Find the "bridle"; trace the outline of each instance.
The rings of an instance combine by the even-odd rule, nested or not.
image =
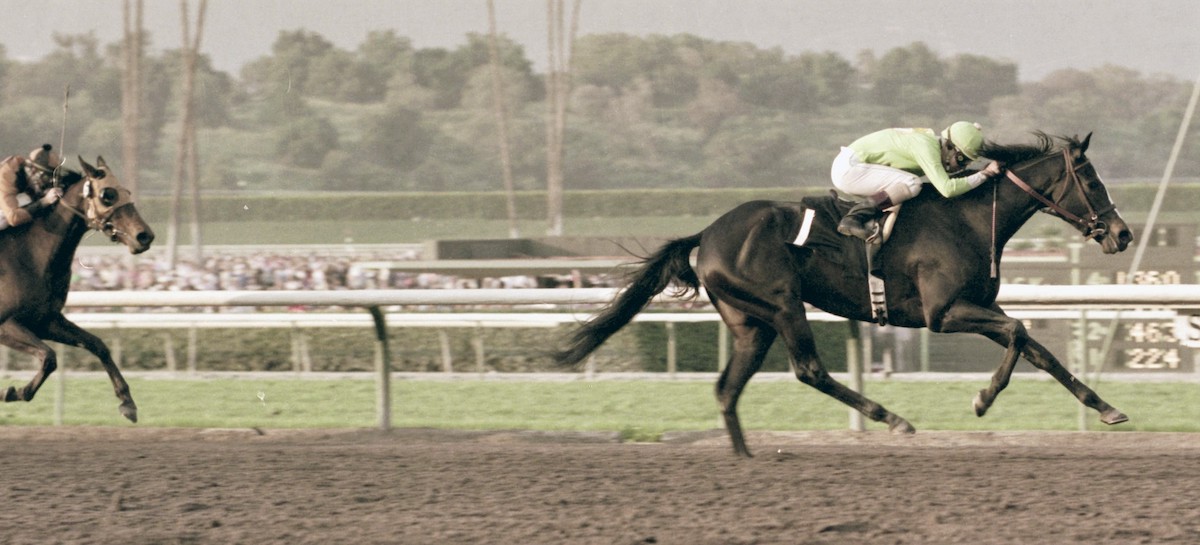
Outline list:
[[[1005,169],[1006,176],[1014,185],[1040,202],[1052,213],[1075,226],[1087,238],[1099,240],[1108,233],[1108,225],[1100,220],[1100,216],[1115,209],[1115,204],[1110,204],[1098,210],[1092,204],[1078,174],[1078,170],[1089,164],[1090,159],[1076,165],[1068,148],[1063,148],[1062,153],[1065,170],[1070,181],[1057,197],[1048,198],[1023,180],[1011,169]],[[993,184],[991,239],[991,278],[999,278],[999,268],[997,236],[998,213],[997,208],[999,183]],[[1074,214],[1059,204],[1066,196],[1072,187],[1076,188],[1088,209],[1087,219]],[[1021,167],[1029,167],[1055,157],[1054,155],[1048,155]]]
[[[104,186],[97,190],[97,179],[85,174],[83,179],[80,183],[84,184],[82,189],[83,205],[78,209],[60,198],[59,204],[86,222],[88,228],[102,233],[114,242],[118,242],[120,237],[130,238],[129,234],[117,229],[112,219],[120,209],[132,203],[132,193],[122,187]]]
[[[1115,204],[1111,203],[1098,210],[1091,202],[1078,174],[1078,170],[1091,163],[1086,159],[1081,163],[1075,164],[1069,149],[1063,149],[1062,153],[1069,182],[1059,195],[1051,199],[1042,194],[1020,178],[1012,169],[1006,170],[1006,177],[1019,188],[1039,201],[1055,214],[1064,220],[1075,225],[1078,230],[1082,232],[1084,237],[1098,240],[1106,235],[1108,231],[1108,227],[1106,223],[1100,220],[1101,216],[1115,209]],[[1088,210],[1086,219],[1067,210],[1059,204],[1066,196],[1072,187],[1077,188]],[[1036,164],[1053,157],[1052,155],[1033,162]]]

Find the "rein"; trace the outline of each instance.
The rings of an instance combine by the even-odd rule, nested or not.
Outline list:
[[[1058,197],[1052,200],[1043,195],[1019,177],[1010,169],[1006,171],[1007,178],[1023,191],[1036,199],[1063,219],[1073,224],[1082,232],[1085,238],[1099,238],[1107,233],[1108,227],[1099,217],[1115,209],[1115,204],[1111,204],[1099,210],[1094,207],[1089,198],[1078,175],[1078,170],[1091,162],[1085,161],[1079,164],[1075,164],[1068,149],[1064,149],[1062,153],[1065,164],[1065,169],[1073,187],[1078,190],[1088,210],[1087,219],[1081,217],[1067,210],[1057,203],[1065,197],[1069,187]]]
[[[997,231],[998,213],[997,208],[999,183],[992,183],[993,192],[991,224],[991,241],[990,264],[990,278],[995,279],[999,277],[999,272],[997,240]]]
[[[1106,234],[1108,226],[1098,218],[1115,209],[1115,204],[1111,204],[1099,210],[1095,209],[1088,196],[1078,175],[1078,170],[1091,162],[1086,160],[1082,163],[1075,164],[1069,149],[1062,149],[1065,170],[1070,180],[1070,186],[1054,199],[1048,198],[1022,179],[1009,168],[1005,173],[1007,178],[1020,189],[1042,203],[1061,218],[1073,224],[1082,232],[1085,238],[1100,238]],[[996,238],[997,222],[998,182],[993,187],[991,238],[991,278],[998,278],[998,251]],[[1078,190],[1088,210],[1087,219],[1081,217],[1067,210],[1058,203],[1065,197],[1071,186]],[[1054,157],[1050,155],[1032,163],[1036,164]]]

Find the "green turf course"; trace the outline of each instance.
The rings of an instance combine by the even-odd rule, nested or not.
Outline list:
[[[471,381],[442,382],[400,380],[393,382],[393,426],[478,430],[518,429],[543,430],[615,431],[630,439],[653,440],[666,431],[706,430],[720,427],[711,383],[696,381],[607,381],[556,383],[549,382]],[[131,379],[131,387],[140,409],[140,427],[370,428],[375,426],[374,382],[368,379],[313,380],[281,379]],[[971,399],[983,383],[871,381],[865,386],[869,396],[911,421],[918,430],[1078,430],[1078,404],[1064,389],[1051,381],[1016,378],[984,418],[975,418],[970,408]],[[739,409],[744,426],[752,430],[846,430],[849,412],[845,406],[795,381],[763,381],[749,385]],[[1110,428],[1099,423],[1094,414],[1087,415],[1091,430],[1199,432],[1200,383],[1099,383],[1097,393],[1132,417],[1130,422]],[[104,378],[76,377],[66,380],[65,425],[130,426],[119,414],[110,384]],[[11,403],[0,406],[0,425],[53,425],[58,384],[51,378],[32,403]],[[868,423],[868,429],[883,430],[882,424]]]

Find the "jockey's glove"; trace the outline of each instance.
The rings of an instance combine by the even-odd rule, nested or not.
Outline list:
[[[51,188],[45,192],[45,194],[39,199],[39,203],[43,206],[49,206],[57,202],[62,196],[62,190],[59,188]]]

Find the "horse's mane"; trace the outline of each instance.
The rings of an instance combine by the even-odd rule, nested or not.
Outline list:
[[[1055,145],[1056,141],[1060,141],[1067,147],[1076,147],[1080,145],[1077,138],[1061,136],[1052,136],[1040,131],[1036,131],[1032,133],[1037,139],[1037,143],[1031,144],[1010,144],[1004,145],[989,141],[985,141],[980,151],[980,155],[988,159],[1011,165],[1024,161],[1041,157],[1059,149]]]
[[[82,180],[84,176],[80,173],[69,169],[61,169],[60,171],[59,184],[64,188],[68,188]]]

